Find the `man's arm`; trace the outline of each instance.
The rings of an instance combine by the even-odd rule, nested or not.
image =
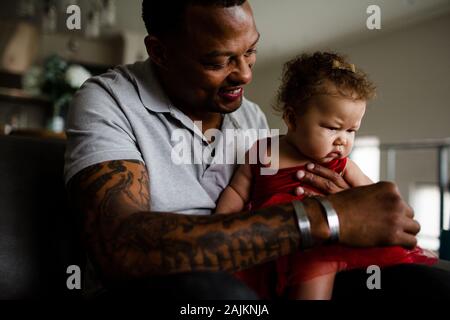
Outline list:
[[[72,202],[84,216],[84,237],[88,252],[106,280],[118,280],[137,279],[153,275],[197,271],[235,271],[271,260],[293,252],[299,248],[300,237],[292,205],[286,204],[251,212],[222,215],[201,216],[151,211],[147,171],[143,163],[127,160],[104,162],[84,169],[70,180],[69,191]],[[381,183],[371,186],[351,189],[328,197],[339,214],[341,242],[353,246],[395,245],[414,246],[416,242],[414,235],[419,231],[419,226],[412,218],[412,211],[401,199],[394,185],[390,183]],[[329,229],[316,201],[306,199],[304,203],[311,223],[312,236],[317,245],[329,238]]]
[[[142,277],[150,275],[195,271],[215,271],[222,270],[233,271],[276,258],[294,251],[300,243],[299,235],[291,205],[280,206],[269,210],[262,210],[256,213],[241,213],[229,215],[205,216],[187,215],[164,212],[151,212],[147,170],[142,163],[128,160],[104,162],[84,169],[71,179],[69,189],[72,202],[84,216],[84,236],[90,255],[106,276],[111,278],[122,277]],[[322,223],[322,230],[315,226],[320,224],[313,222],[313,235],[318,239],[327,238],[327,227]],[[320,220],[320,214],[318,209],[316,215]]]

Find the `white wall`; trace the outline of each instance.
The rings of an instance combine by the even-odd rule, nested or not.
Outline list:
[[[348,55],[353,62],[365,70],[378,87],[378,98],[369,105],[368,111],[359,135],[377,135],[382,143],[407,141],[417,139],[450,137],[450,29],[450,14],[403,29],[392,32],[380,31],[376,37],[349,44],[330,44],[329,48]],[[274,115],[270,107],[279,84],[282,64],[286,61],[276,60],[266,64],[255,66],[254,82],[247,91],[247,97],[258,103],[267,114],[270,125],[279,128],[283,126],[279,117]],[[397,180],[404,196],[408,196],[410,181],[436,182],[436,155],[432,152],[414,152],[409,154],[404,153],[398,157]],[[382,179],[385,170],[382,166]]]
[[[437,19],[363,43],[339,49],[348,54],[356,64],[361,65],[371,76],[378,87],[378,98],[371,104],[361,134],[376,135],[380,138],[381,142],[396,142],[427,138],[441,138],[450,136],[450,42],[449,38],[450,24],[450,14]],[[437,173],[437,163],[436,151],[416,151],[414,152],[402,152],[398,157],[397,174],[396,181],[399,185],[404,196],[408,197],[412,182],[435,182]]]
[[[349,55],[353,61],[367,72],[378,86],[378,98],[373,102],[361,133],[378,135],[383,142],[389,142],[423,138],[437,138],[450,135],[450,83],[449,79],[450,67],[450,14],[441,18],[371,40],[347,47],[343,46],[336,49]]]

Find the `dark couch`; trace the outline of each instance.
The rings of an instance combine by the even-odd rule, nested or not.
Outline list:
[[[66,270],[69,265],[83,265],[83,256],[77,234],[79,222],[69,209],[63,178],[63,169],[65,144],[63,140],[56,140],[6,136],[0,136],[0,299],[43,298],[48,297],[63,298],[80,296],[79,290],[68,290],[66,286],[67,275]]]

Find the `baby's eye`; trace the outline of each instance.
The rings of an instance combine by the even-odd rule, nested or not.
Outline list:
[[[339,128],[330,126],[325,127],[330,130],[335,131],[339,130]]]

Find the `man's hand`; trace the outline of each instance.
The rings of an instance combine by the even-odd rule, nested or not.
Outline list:
[[[81,171],[69,181],[69,192],[74,205],[84,217],[84,237],[89,254],[106,279],[141,279],[150,275],[198,271],[227,271],[232,272],[256,265],[296,251],[301,241],[292,205],[288,203],[255,211],[225,215],[188,215],[165,212],[151,212],[149,182],[146,167],[140,161],[120,160],[96,164]],[[341,224],[341,241],[345,244],[355,246],[394,245],[413,246],[417,243],[414,236],[419,230],[419,226],[413,219],[412,211],[401,199],[395,186],[389,183],[380,183],[371,186],[352,189],[328,196],[339,215]],[[328,226],[316,201],[308,198],[304,203],[311,222],[311,232],[317,244],[324,242],[329,236]]]
[[[305,182],[313,187],[317,189],[323,194],[327,195],[336,193],[350,188],[350,186],[341,175],[332,170],[316,164],[310,163],[306,166],[306,170],[299,170],[297,173],[297,178],[303,182]],[[307,196],[321,195],[316,193],[309,189],[298,187],[296,190],[297,195],[305,194]]]
[[[412,218],[414,217],[413,210],[402,199],[398,189],[395,184],[387,182],[381,182],[370,186],[354,188],[327,197],[332,203],[338,214],[340,222],[340,237],[341,243],[352,246],[373,246],[396,245],[412,248],[416,246],[417,240],[415,236],[420,230],[420,225]]]

